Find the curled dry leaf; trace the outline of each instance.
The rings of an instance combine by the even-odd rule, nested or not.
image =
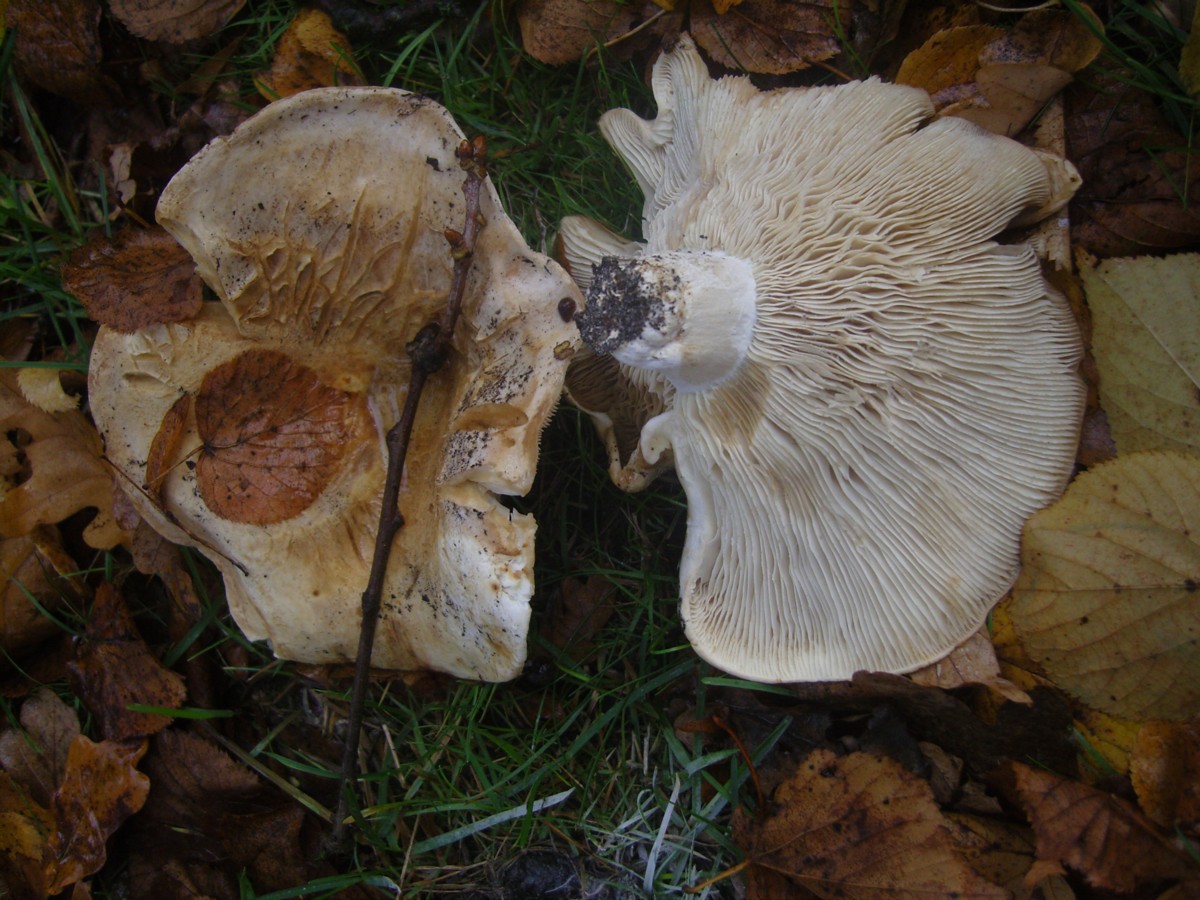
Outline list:
[[[101,734],[108,740],[122,740],[154,734],[172,723],[168,716],[130,710],[132,704],[178,708],[187,694],[181,676],[164,667],[141,638],[120,594],[111,584],[105,583],[96,590],[96,600],[83,642],[79,646],[76,661],[67,666],[74,690],[97,721]]]
[[[977,875],[961,856],[927,783],[894,762],[865,753],[853,753],[841,758],[826,750],[817,750],[801,763],[797,772],[776,790],[769,813],[759,822],[740,808],[734,815],[733,836],[751,863],[749,896],[761,900],[782,894],[763,892],[763,882],[767,880],[776,891],[781,884],[802,887],[816,895],[855,898],[920,894],[1002,899],[1008,893]]]
[[[1169,830],[1180,829],[1194,840],[1200,836],[1200,722],[1193,720],[1185,723],[1153,722],[1142,726],[1133,743],[1130,762],[1130,778],[1142,810],[1152,821]]]
[[[144,228],[128,227],[111,236],[99,235],[71,253],[61,270],[64,286],[81,301],[90,318],[126,334],[156,323],[184,321],[197,314],[202,304],[202,283],[187,252],[162,227]]]
[[[754,73],[784,74],[800,70],[833,57],[842,49],[836,33],[849,27],[845,18],[847,5],[833,0],[746,0],[721,12],[711,0],[691,0],[689,29],[695,41],[717,62],[725,67]]]
[[[984,685],[1005,699],[1028,705],[1032,703],[1030,696],[1014,684],[1001,676],[995,648],[985,628],[973,634],[943,659],[912,673],[910,677],[918,684],[950,690],[973,684]]]
[[[291,96],[310,89],[340,85],[357,85],[362,83],[348,39],[335,29],[328,15],[318,9],[304,8],[299,10],[277,45],[269,73],[263,76],[259,85],[260,92],[269,99]]]
[[[1057,685],[1100,711],[1131,719],[1185,719],[1200,713],[1200,491],[1200,458],[1171,453],[1139,453],[1103,464],[1078,477],[1059,502],[1035,515],[1026,526],[1022,548],[1023,567],[1014,587],[1011,612],[1023,648]]]
[[[109,7],[113,15],[135,35],[151,40],[177,44],[208,37],[224,26],[244,6],[245,0],[110,0]]]
[[[1200,306],[1193,299],[1200,294],[1200,254],[1182,254],[1161,258],[1150,257],[1111,259],[1100,262],[1082,259],[1079,267],[1093,322],[1092,349],[1100,377],[1099,393],[1117,448],[1122,452],[1158,449],[1200,451],[1200,323]]]
[[[1014,762],[1009,764],[1017,793],[1034,830],[1038,858],[1045,863],[1066,865],[1084,875],[1089,883],[1101,889],[1126,893],[1172,881],[1191,891],[1200,890],[1200,867],[1162,835],[1149,820],[1124,800],[1092,787],[1065,778],[1056,774]]]
[[[0,434],[6,435],[0,450],[7,450],[6,471],[7,490],[0,497],[0,536],[15,537],[28,533],[38,526],[55,524],[85,509],[96,508],[97,514],[82,533],[89,545],[98,549],[108,549],[123,541],[125,534],[112,517],[112,477],[102,458],[101,441],[95,429],[79,410],[49,414],[28,403],[21,395],[13,371],[0,372]],[[21,464],[9,469],[7,463],[19,460]]]
[[[523,0],[517,8],[517,19],[525,51],[536,60],[551,65],[563,65],[578,60],[598,45],[625,36],[660,10],[652,4],[614,0]]]
[[[207,373],[194,400],[197,431],[203,443],[195,473],[201,497],[215,514],[230,521],[260,525],[281,522],[301,514],[324,491],[341,466],[347,448],[373,427],[364,394],[337,390],[322,382],[316,372],[280,352],[265,349],[244,352]]]

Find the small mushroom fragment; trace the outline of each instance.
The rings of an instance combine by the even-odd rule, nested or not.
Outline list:
[[[757,90],[745,76],[713,79],[687,36],[654,66],[655,120],[614,109],[601,118],[601,131],[629,166],[645,194],[642,244],[634,244],[585,219],[564,220],[560,236],[568,266],[588,297],[577,319],[585,343],[619,362],[627,386],[648,395],[636,447],[612,465],[617,483],[639,486],[670,458],[688,497],[688,529],[680,572],[682,615],[688,637],[702,657],[732,674],[767,682],[847,679],[857,670],[909,671],[939,658],[977,629],[1016,575],[1021,525],[1060,493],[1071,471],[1084,396],[1077,370],[1081,339],[1065,303],[1047,287],[1032,250],[992,240],[1014,219],[1048,203],[1054,168],[1060,182],[1073,183],[1071,168],[958,119],[936,119],[925,92],[872,80],[829,88]],[[585,371],[568,374],[568,391],[599,419],[612,449],[613,412],[588,401],[600,395]]]
[[[384,436],[400,415],[411,374],[405,346],[439,314],[449,294],[453,264],[445,231],[464,228],[464,175],[454,155],[463,135],[444,108],[425,98],[389,88],[329,88],[279,101],[200,152],[168,185],[157,208],[158,219],[195,258],[199,273],[220,299],[191,320],[125,334],[102,328],[92,355],[90,399],[107,452],[142,515],[167,538],[208,554],[224,576],[231,611],[248,637],[269,639],[277,656],[319,664],[354,660],[386,466]],[[484,681],[512,678],[523,666],[532,587],[534,520],[507,507],[498,495],[523,495],[532,484],[541,429],[558,401],[566,365],[552,350],[577,334],[557,311],[562,298],[582,299],[559,266],[528,249],[486,182],[480,208],[486,223],[476,245],[451,359],[425,386],[407,458],[399,507],[405,522],[393,544],[372,664],[380,668],[437,670]]]

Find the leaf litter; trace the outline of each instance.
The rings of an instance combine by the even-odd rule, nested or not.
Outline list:
[[[1095,324],[1100,406],[1113,426],[1116,461],[1091,460],[1064,498],[1029,523],[1021,581],[993,624],[999,667],[986,639],[913,679],[859,674],[851,684],[799,687],[786,698],[723,688],[714,691],[730,728],[689,735],[711,751],[764,737],[790,716],[763,774],[772,785],[765,807],[737,806],[731,836],[745,854],[747,896],[874,896],[921,889],[975,896],[1091,896],[1089,888],[1130,895],[1157,887],[1197,890],[1197,708],[1195,512],[1200,509],[1195,463],[1194,260],[1181,257],[1083,262],[1080,277]],[[82,412],[41,410],[3,375],[0,521],[8,589],[0,606],[0,644],[12,656],[82,619],[66,682],[89,714],[87,736],[75,712],[49,690],[20,691],[19,715],[0,734],[0,868],[5,888],[37,897],[77,885],[104,866],[110,837],[121,829],[137,838],[128,869],[135,896],[240,896],[240,871],[261,891],[290,889],[332,870],[314,862],[318,824],[302,807],[228,755],[200,729],[186,729],[164,712],[190,702],[213,703],[212,674],[189,668],[187,686],[163,659],[162,633],[148,644],[123,589],[68,576],[83,547],[132,547],[136,523],[123,519],[94,434]],[[902,78],[931,89],[940,109],[1017,136],[1067,85],[1062,122],[1068,154],[1085,176],[1072,210],[1074,243],[1100,258],[1186,247],[1200,239],[1188,192],[1195,179],[1187,144],[1145,95],[1084,69],[1095,57],[1099,40],[1059,9],[1002,20],[971,9],[896,62]],[[146,483],[192,458],[182,439],[193,419],[204,441],[195,460],[199,490],[231,519],[253,524],[302,514],[339,450],[331,436],[364,413],[353,397],[324,385],[302,364],[261,355],[232,361],[194,396],[181,396],[160,430]],[[843,30],[874,16],[911,27],[915,17],[860,4],[789,4],[758,0],[630,4],[534,0],[516,5],[527,51],[546,65],[593,58],[599,45],[633,57],[687,26],[717,63],[775,77],[841,61]],[[156,229],[126,228],[75,251],[63,277],[94,319],[131,330],[193,316],[202,295],[193,271]],[[108,107],[120,95],[97,4],[81,0],[53,9],[15,0],[7,7],[18,69],[29,83],[84,106]],[[295,18],[258,85],[270,96],[358,78],[352,47],[322,13]],[[235,124],[217,53],[194,107],[152,142],[97,119],[106,146],[125,145],[122,184],[149,197],[162,176],[147,164],[151,142],[180,152]],[[542,639],[577,666],[589,666],[614,607],[612,583],[599,577],[564,588],[557,616],[547,616]],[[204,39],[238,10],[236,1],[190,6],[121,2],[110,8],[134,34],[168,42]],[[177,549],[141,542],[139,564],[165,581],[174,605],[171,641],[203,625],[203,610]],[[1103,746],[1116,774],[1104,782],[1075,735]]]

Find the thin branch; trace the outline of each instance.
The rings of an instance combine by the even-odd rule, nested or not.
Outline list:
[[[348,816],[358,770],[358,751],[375,634],[392,543],[405,521],[397,505],[405,462],[420,399],[427,378],[440,370],[451,353],[453,336],[461,311],[477,235],[485,223],[480,208],[481,189],[486,175],[486,143],[481,135],[471,141],[463,140],[455,152],[460,165],[467,172],[463,190],[466,202],[465,226],[462,234],[449,228],[445,233],[454,261],[452,281],[448,300],[438,320],[423,327],[406,347],[412,363],[408,392],[400,418],[387,434],[388,462],[379,525],[368,582],[362,597],[362,620],[338,794],[339,797],[328,846],[336,852],[346,849]]]

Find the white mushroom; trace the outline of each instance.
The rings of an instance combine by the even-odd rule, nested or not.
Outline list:
[[[310,662],[353,661],[385,470],[383,436],[398,418],[410,378],[406,344],[441,311],[448,295],[453,264],[444,231],[464,229],[463,173],[454,154],[463,135],[445,110],[426,98],[380,87],[311,91],[276,103],[198,154],[170,183],[159,202],[158,219],[194,256],[200,273],[219,298],[192,321],[123,334],[103,328],[93,350],[89,398],[108,453],[145,518],[171,540],[200,548],[223,572],[232,613],[250,638],[269,638],[277,656]],[[539,434],[561,391],[566,362],[556,358],[554,347],[577,337],[558,304],[579,294],[560,267],[527,248],[488,183],[480,207],[486,222],[477,243],[451,360],[426,384],[407,460],[399,507],[406,521],[393,545],[372,663],[379,668],[438,670],[485,681],[511,678],[523,665],[532,583],[534,520],[507,507],[497,495],[524,495],[533,481]]]
[[[758,91],[745,76],[712,79],[687,36],[653,68],[658,117],[646,122],[627,110],[609,111],[600,130],[630,167],[645,195],[643,244],[636,245],[580,218],[564,221],[561,235],[569,267],[588,294],[578,321],[585,343],[618,359],[630,383],[652,395],[661,412],[643,423],[634,459],[614,465],[617,480],[639,484],[669,452],[688,497],[688,529],[681,567],[682,616],[689,639],[701,655],[725,671],[761,681],[844,680],[858,670],[907,671],[930,663],[977,629],[1016,575],[1021,527],[1028,516],[1059,494],[1071,472],[1084,393],[1076,371],[1081,342],[1067,306],[1045,283],[1032,250],[992,240],[1016,217],[1047,202],[1051,188],[1047,164],[1030,150],[957,119],[936,119],[923,91],[873,80],[829,88]]]

